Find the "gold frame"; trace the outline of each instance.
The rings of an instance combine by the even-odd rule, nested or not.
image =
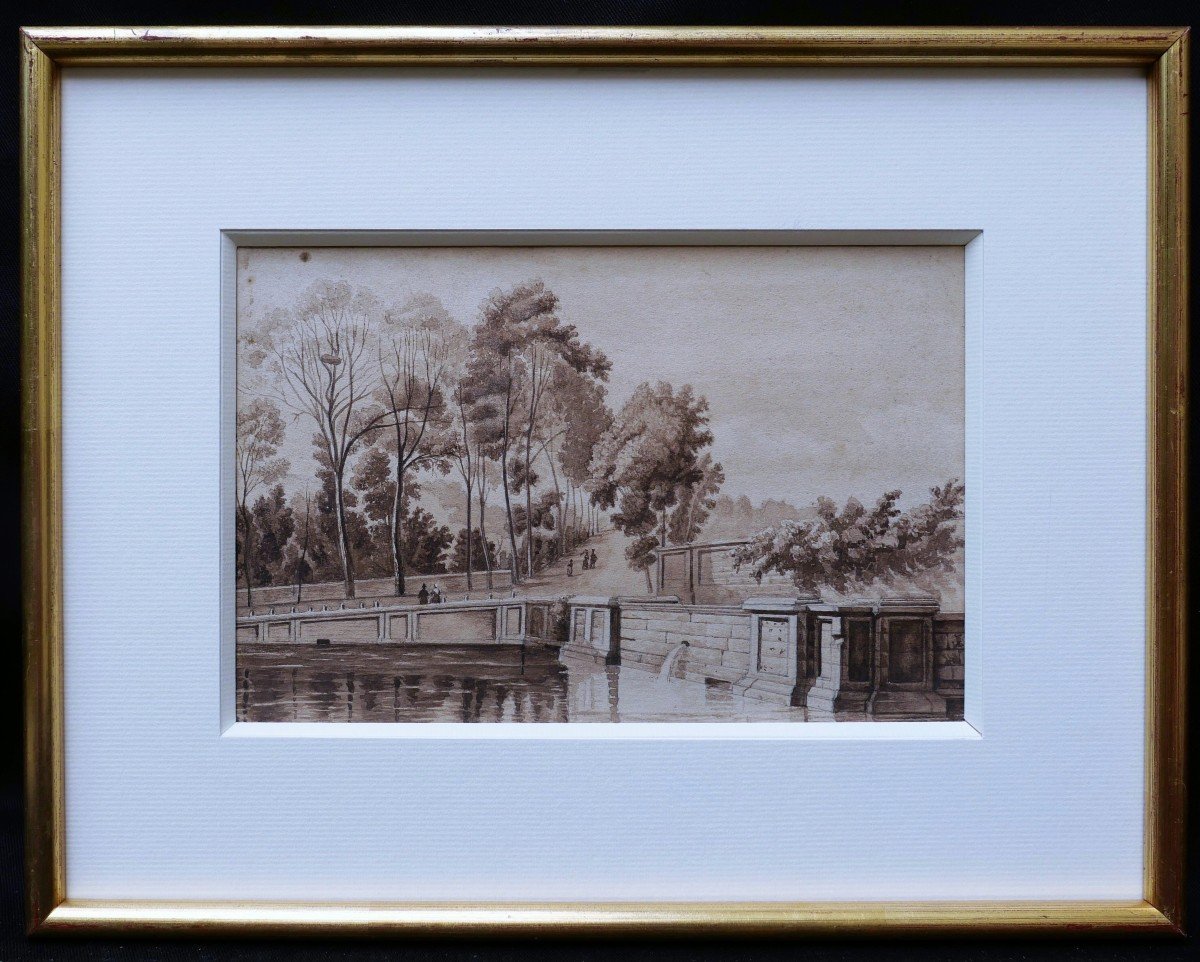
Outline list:
[[[1186,29],[915,28],[185,28],[29,28],[22,31],[23,309],[22,379],[25,656],[27,912],[31,932],[50,934],[461,934],[685,933],[786,934],[1181,933],[1184,898],[1185,748],[1185,463],[1187,376],[1187,150],[1188,36]],[[59,239],[59,79],[63,67],[399,66],[573,66],[1142,67],[1148,78],[1149,132],[1147,605],[1144,899],[1121,902],[399,903],[390,904],[82,901],[66,899],[64,790]]]

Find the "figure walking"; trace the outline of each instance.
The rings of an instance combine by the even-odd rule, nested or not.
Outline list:
[[[592,570],[597,566],[597,557],[594,548],[590,552],[590,562],[589,566]]]
[[[585,549],[582,556],[582,570],[590,570],[588,553]]]
[[[574,559],[568,559],[567,564],[567,573],[568,577],[573,577],[573,571]]]
[[[430,594],[426,584],[423,583],[418,594],[418,603],[423,606],[429,603]]]

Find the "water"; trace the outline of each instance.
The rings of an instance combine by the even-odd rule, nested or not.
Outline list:
[[[330,647],[240,644],[237,656],[237,717],[239,721],[498,722],[804,721],[805,710],[750,700],[724,686],[674,679],[663,673],[625,666],[602,666],[585,659],[562,658],[552,649],[482,646],[337,645]]]

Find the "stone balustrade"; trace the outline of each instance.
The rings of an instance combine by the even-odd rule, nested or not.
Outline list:
[[[361,603],[355,607],[325,605],[322,610],[297,610],[284,605],[274,606],[265,612],[236,618],[237,641],[247,643],[274,644],[365,643],[453,645],[514,645],[537,644],[555,646],[561,643],[554,636],[554,598],[464,600],[431,605],[386,605]]]

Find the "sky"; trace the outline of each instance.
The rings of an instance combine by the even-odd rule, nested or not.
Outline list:
[[[709,401],[714,456],[725,468],[724,494],[748,496],[755,504],[772,497],[805,506],[821,495],[872,502],[886,489],[902,489],[902,505],[925,499],[931,486],[964,475],[964,264],[962,247],[709,247],[241,248],[238,257],[237,310],[239,330],[246,331],[275,309],[291,307],[313,281],[346,281],[390,301],[431,293],[462,323],[474,324],[481,304],[493,290],[540,278],[560,298],[560,317],[610,358],[609,403],[616,411],[641,382],[665,380],[676,387],[689,383]],[[285,486],[296,491],[312,477],[311,423],[290,422],[283,453],[293,465]]]

